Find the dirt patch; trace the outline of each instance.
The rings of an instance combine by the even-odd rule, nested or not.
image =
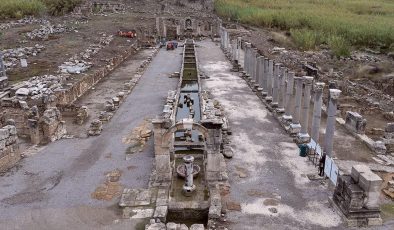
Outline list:
[[[106,182],[98,186],[95,191],[90,195],[93,199],[109,201],[114,199],[115,197],[119,197],[122,193],[123,189],[123,185],[119,184],[119,180],[122,174],[122,170],[116,169],[115,170],[105,173],[106,178]]]
[[[228,210],[237,211],[241,211],[241,207],[240,203],[232,201],[227,201],[226,204]]]
[[[263,197],[267,196],[267,194],[261,191],[253,189],[249,190],[248,189],[247,193],[249,196],[254,197]]]
[[[126,151],[126,154],[132,154],[138,152],[142,152],[150,136],[152,136],[151,121],[150,119],[145,119],[140,125],[133,129],[131,133],[130,133],[126,136],[122,138],[122,143],[130,145]]]
[[[275,199],[265,199],[263,202],[264,205],[267,206],[277,206],[279,205],[279,201]]]

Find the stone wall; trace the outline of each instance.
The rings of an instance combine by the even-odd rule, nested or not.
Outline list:
[[[0,129],[0,172],[3,172],[14,166],[21,158],[21,155],[19,151],[18,139],[17,134],[16,127],[13,125],[6,125]]]

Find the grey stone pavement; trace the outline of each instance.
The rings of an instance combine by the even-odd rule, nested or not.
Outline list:
[[[203,81],[203,88],[211,91],[215,99],[223,105],[225,111],[228,116],[233,133],[231,137],[231,143],[235,156],[227,162],[231,191],[229,199],[234,204],[240,203],[241,210],[230,210],[227,215],[228,229],[331,229],[345,229],[342,219],[329,205],[328,198],[331,194],[327,189],[327,184],[316,181],[311,181],[307,178],[307,174],[317,174],[317,170],[307,159],[298,156],[298,149],[296,145],[251,89],[247,86],[246,82],[235,73],[230,72],[231,67],[217,43],[206,40],[198,43],[197,55],[199,62],[199,68],[209,79]],[[386,225],[378,229],[391,229],[393,223],[386,223]]]
[[[104,125],[104,130],[100,136],[83,139],[65,139],[50,144],[35,154],[23,160],[17,168],[0,178],[0,229],[122,229],[134,229],[134,223],[128,223],[113,221],[119,219],[118,198],[111,201],[101,201],[91,198],[91,193],[101,184],[105,181],[105,173],[117,169],[122,171],[120,183],[126,187],[133,188],[142,188],[147,187],[154,157],[153,150],[153,139],[149,141],[143,152],[136,153],[127,160],[125,155],[128,145],[122,143],[122,138],[126,136],[146,118],[153,118],[162,111],[168,90],[177,88],[178,79],[167,78],[170,74],[181,69],[181,48],[174,51],[166,51],[162,49],[153,60],[137,85],[118,110],[110,122]],[[112,74],[119,76],[132,75],[135,68],[131,62],[127,61]]]

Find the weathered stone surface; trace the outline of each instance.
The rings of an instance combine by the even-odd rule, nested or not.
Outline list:
[[[190,230],[204,230],[204,225],[202,224],[193,224],[192,226],[191,224]]]

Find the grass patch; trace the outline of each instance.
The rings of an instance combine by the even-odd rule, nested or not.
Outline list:
[[[45,12],[46,8],[45,4],[42,2],[38,0],[0,0],[0,18],[15,18],[19,19],[27,15],[32,15],[37,16]]]
[[[312,49],[317,45],[325,43],[334,48],[333,52],[337,55],[348,54],[351,46],[360,47],[364,47],[379,48],[383,51],[388,51],[390,46],[392,47],[394,42],[394,1],[382,0],[377,0],[373,1],[367,0],[327,0],[323,1],[319,0],[215,0],[215,10],[222,17],[256,26],[270,27],[285,30],[292,30],[292,37],[296,45],[303,49]]]
[[[14,18],[18,19],[22,18],[26,16],[39,16],[47,12],[52,15],[61,15],[67,13],[71,11],[78,5],[83,1],[81,0],[0,0],[0,19],[5,19]]]

